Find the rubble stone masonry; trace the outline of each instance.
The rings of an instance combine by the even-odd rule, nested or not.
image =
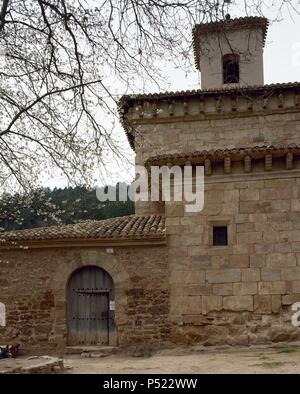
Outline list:
[[[18,342],[31,347],[51,346],[62,350],[66,345],[67,332],[66,321],[66,285],[72,272],[83,265],[97,265],[111,274],[116,291],[115,315],[118,345],[126,346],[136,342],[214,345],[218,344],[243,345],[300,340],[300,328],[291,325],[292,303],[300,301],[300,155],[287,150],[282,156],[266,151],[265,157],[216,160],[212,151],[206,165],[204,210],[196,213],[185,213],[185,202],[147,203],[136,203],[136,213],[142,215],[155,213],[166,216],[166,245],[126,245],[113,248],[112,254],[103,247],[74,246],[46,247],[45,243],[38,248],[1,250],[0,267],[0,302],[5,303],[7,310],[7,327],[0,327],[0,343]],[[268,88],[264,96],[264,86],[252,101],[251,91],[219,93],[216,97],[209,93],[166,98],[160,101],[159,97],[152,100],[145,99],[130,104],[126,114],[135,134],[136,163],[142,165],[153,156],[164,154],[174,155],[169,164],[176,164],[176,155],[197,151],[262,146],[298,144],[300,135],[299,86]],[[228,246],[214,246],[212,242],[213,225],[228,227]]]
[[[67,343],[66,306],[66,288],[70,275],[78,268],[90,265],[96,265],[106,270],[112,276],[115,287],[116,306],[115,317],[117,329],[117,345],[126,346],[140,341],[149,342],[163,342],[167,340],[169,333],[168,315],[169,311],[169,288],[168,281],[169,275],[165,252],[165,246],[153,247],[141,247],[114,247],[114,254],[107,254],[105,248],[48,248],[27,250],[1,251],[0,272],[1,289],[0,300],[6,305],[7,315],[7,322],[6,327],[0,327],[0,344],[20,342],[22,349],[52,348],[58,351],[63,351]]]

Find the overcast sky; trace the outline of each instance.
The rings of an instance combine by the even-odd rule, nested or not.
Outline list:
[[[283,20],[276,22],[270,24],[264,53],[264,78],[266,84],[287,82],[300,81],[300,15],[293,13],[292,17],[286,12],[283,16]],[[183,70],[179,69],[175,69],[171,63],[168,67],[164,68],[164,72],[170,83],[169,91],[197,89],[200,88],[199,75],[195,67],[193,71],[186,76]],[[127,165],[123,170],[121,164],[121,167],[114,166],[113,170],[114,176],[110,176],[110,183],[114,183],[118,181],[125,181],[129,182],[133,177],[134,169],[133,165],[129,170]],[[45,186],[54,187],[54,186],[61,187],[67,186],[64,178],[57,176],[50,180],[48,178],[43,181]],[[134,154],[125,140],[123,144],[127,145],[128,157],[134,163]],[[124,135],[120,125],[117,125],[120,135],[120,139]]]

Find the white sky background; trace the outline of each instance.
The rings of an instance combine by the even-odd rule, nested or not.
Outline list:
[[[300,16],[295,11],[290,16],[288,11],[284,10],[280,21],[271,23],[269,27],[264,54],[264,76],[266,84],[288,82],[300,81]],[[132,165],[129,165],[112,159],[109,168],[109,175],[105,176],[107,184],[114,184],[119,181],[124,181],[129,182],[133,179],[134,171],[134,153],[130,148],[121,125],[117,123],[116,131]],[[168,83],[168,91],[200,89],[200,77],[195,67],[192,72],[185,76],[185,70],[177,69],[171,63],[163,67],[165,77]],[[53,187],[63,187],[67,186],[66,178],[53,174],[53,178],[43,177],[42,182],[44,186]],[[264,16],[274,18],[274,15],[269,15],[267,10]],[[104,184],[96,174],[95,178],[99,178],[98,184]],[[153,87],[152,92],[157,91],[157,88]],[[232,13],[232,17],[237,16]],[[122,89],[118,93],[122,94]],[[243,15],[242,12],[237,15]]]

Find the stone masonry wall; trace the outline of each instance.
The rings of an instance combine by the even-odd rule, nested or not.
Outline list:
[[[273,174],[268,177],[264,174],[258,175],[251,174],[235,180],[229,176],[224,176],[223,182],[210,182],[205,184],[205,202],[203,211],[198,213],[185,213],[183,203],[165,203],[168,246],[168,258],[171,272],[170,285],[171,303],[170,318],[172,325],[171,337],[173,341],[179,343],[199,343],[207,345],[224,344],[238,344],[243,345],[295,340],[300,340],[300,328],[293,327],[291,320],[292,311],[290,306],[295,302],[300,302],[300,182],[299,176],[284,178]],[[228,225],[229,246],[212,246],[212,229],[213,225]]]
[[[256,116],[235,116],[221,118],[197,120],[186,120],[182,116],[180,120],[173,120],[169,118],[167,122],[160,122],[160,119],[149,121],[149,123],[136,125],[136,163],[141,165],[150,157],[154,155],[190,152],[204,150],[243,147],[262,145],[285,145],[293,143],[299,143],[300,127],[300,112],[294,113],[269,114],[265,115],[259,114]]]
[[[263,162],[253,163],[252,173],[244,173],[242,163],[235,163],[231,174],[224,174],[222,167],[213,169],[213,175],[205,177],[205,200],[204,211],[197,213],[185,213],[183,203],[137,203],[136,213],[165,212],[168,244],[168,260],[171,273],[170,282],[170,317],[172,341],[176,343],[198,343],[209,345],[222,343],[242,345],[300,339],[300,328],[293,327],[291,321],[291,304],[300,300],[300,174],[298,157],[291,172],[285,170],[284,160],[273,160],[273,169],[269,172],[265,171]],[[299,142],[300,128],[300,113],[294,111],[298,96],[294,93],[283,97],[277,94],[267,99],[258,96],[251,104],[251,111],[247,111],[246,102],[248,98],[240,96],[235,110],[230,99],[221,97],[221,103],[213,97],[204,96],[202,103],[198,97],[174,102],[171,106],[162,100],[154,104],[158,110],[156,116],[149,114],[153,107],[145,103],[132,108],[130,115],[134,122],[136,141],[136,164],[143,164],[148,158],[156,155],[266,145],[285,145]],[[213,225],[228,225],[229,235],[229,246],[212,246],[212,229]]]
[[[137,340],[151,342],[160,342],[164,341],[169,331],[167,320],[169,309],[168,268],[164,246],[158,247],[140,247],[114,247],[114,254],[107,254],[105,248],[55,248],[12,251],[1,251],[0,264],[0,301],[6,305],[7,319],[7,327],[0,327],[0,344],[19,342],[24,349],[52,348],[58,351],[62,351],[66,344],[67,338],[66,315],[66,285],[69,277],[77,268],[89,265],[96,265],[104,269],[111,274],[115,284],[116,304],[115,317],[117,329],[118,344],[124,347]]]
[[[181,153],[205,150],[255,146],[268,145],[285,145],[295,143],[299,143],[300,127],[300,113],[282,113],[282,114],[247,116],[239,116],[235,117],[197,120],[173,120],[169,118],[168,122],[160,123],[158,118],[156,123],[150,120],[148,124],[142,124],[136,125],[136,164],[142,165],[150,157],[157,155],[166,154]],[[163,213],[162,206],[154,202],[136,202],[136,214]]]

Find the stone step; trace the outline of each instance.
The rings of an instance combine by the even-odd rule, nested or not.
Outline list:
[[[82,357],[104,357],[116,353],[116,347],[110,346],[67,346],[65,350],[65,354],[72,355],[79,355]]]

